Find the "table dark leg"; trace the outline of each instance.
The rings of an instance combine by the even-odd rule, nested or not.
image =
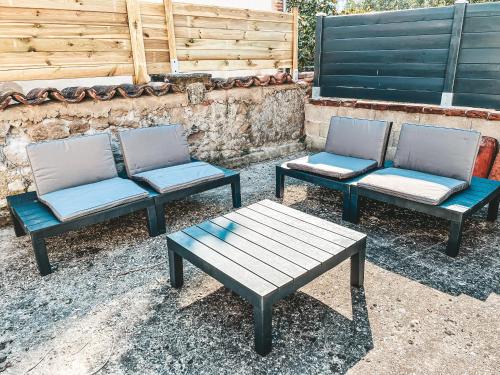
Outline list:
[[[240,208],[241,206],[241,196],[240,179],[238,175],[238,179],[231,183],[232,199],[234,209],[235,208]]]
[[[41,275],[44,276],[50,274],[52,271],[47,252],[44,238],[38,237],[31,235],[32,244],[38,269]]]
[[[172,287],[177,288],[182,287],[183,283],[183,261],[182,257],[177,254],[174,251],[170,250],[168,252],[169,261],[170,281]]]
[[[257,353],[263,356],[267,355],[271,351],[272,347],[272,305],[265,302],[260,303],[260,304],[253,307],[254,312],[255,330],[255,348]]]
[[[458,255],[459,249],[461,243],[463,227],[463,220],[459,221],[451,221],[450,225],[449,238],[447,245],[446,253],[448,256],[455,257]]]
[[[279,198],[283,198],[284,193],[285,177],[281,172],[280,169],[280,167],[276,167],[276,197]]]
[[[157,218],[157,214],[156,209],[154,205],[147,207],[146,211],[147,219],[147,225],[149,234],[152,238],[160,234],[158,228]]]
[[[500,205],[500,197],[496,198],[489,203],[488,208],[487,220],[492,222],[497,220],[499,207]]]
[[[350,260],[351,264],[351,286],[361,288],[364,284],[364,272],[365,264],[366,242],[362,249],[357,253],[351,256]]]
[[[159,203],[155,204],[155,209],[157,218],[157,222],[158,234],[162,234],[166,233],[166,227],[165,212],[165,208],[163,204]]]

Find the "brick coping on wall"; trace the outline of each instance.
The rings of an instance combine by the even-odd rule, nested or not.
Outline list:
[[[451,107],[447,108],[435,105],[404,103],[389,102],[365,100],[330,98],[319,98],[317,99],[309,99],[309,103],[313,105],[323,106],[346,107],[368,109],[383,111],[398,111],[410,113],[419,113],[440,115],[449,116],[475,118],[493,121],[500,121],[500,111],[484,109],[460,107]]]

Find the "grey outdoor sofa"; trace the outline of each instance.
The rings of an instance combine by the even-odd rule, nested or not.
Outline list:
[[[45,238],[60,234],[127,214],[134,211],[146,209],[148,228],[151,236],[159,235],[156,221],[157,217],[153,198],[156,194],[153,190],[143,188],[134,182],[118,176],[111,147],[109,134],[96,135],[32,144],[26,147],[37,191],[8,197],[7,200],[16,235],[21,236],[27,234],[31,236],[32,244],[39,271],[44,276],[52,271],[45,244]]]
[[[497,219],[500,196],[500,182],[472,177],[480,140],[480,133],[472,131],[420,125],[404,124],[402,127],[393,165],[388,168],[378,170],[351,181],[350,202],[344,209],[344,215],[351,221],[357,224],[359,217],[359,197],[361,196],[421,212],[450,221],[450,233],[446,251],[449,256],[457,256],[461,241],[463,224],[465,219],[489,203],[488,220],[493,221]]]
[[[285,176],[291,177],[343,192],[344,207],[348,208],[350,196],[351,181],[359,176],[383,167],[388,141],[390,135],[392,123],[387,121],[361,119],[333,116],[331,120],[324,151],[284,163],[276,167],[276,197],[282,198],[284,193]],[[348,210],[342,211],[348,215]]]
[[[161,234],[166,232],[166,225],[164,211],[165,204],[173,200],[183,198],[193,194],[229,184],[231,185],[233,206],[237,208],[241,206],[240,179],[239,172],[208,164],[190,157],[187,138],[181,125],[167,125],[161,126],[123,131],[118,133],[128,177],[138,182],[143,186],[149,186],[158,193],[154,198],[156,207],[158,228]]]

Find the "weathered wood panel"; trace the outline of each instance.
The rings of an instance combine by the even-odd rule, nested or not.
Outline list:
[[[170,65],[178,60],[182,60],[180,71],[207,70],[260,69],[292,67],[293,58],[293,30],[294,20],[292,14],[192,4],[172,3],[168,0],[156,3],[145,0],[0,0],[0,75],[3,80],[20,80],[70,78],[131,74],[135,76],[137,82],[145,82],[149,73],[166,73],[171,71]]]

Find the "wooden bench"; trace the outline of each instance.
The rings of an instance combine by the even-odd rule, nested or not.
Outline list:
[[[265,355],[271,351],[272,343],[272,305],[347,259],[351,259],[351,284],[360,288],[363,284],[366,241],[366,235],[268,200],[265,200],[236,211],[185,229],[167,236],[170,274],[170,281],[173,287],[178,288],[183,285],[183,258],[219,281],[226,287],[240,295],[253,305],[255,325],[255,347],[258,354]]]
[[[140,200],[125,204],[72,220],[66,222],[62,222],[57,219],[49,208],[38,200],[35,191],[7,197],[7,202],[14,228],[16,236],[30,235],[38,269],[42,276],[46,275],[52,272],[52,268],[50,264],[45,243],[46,238],[72,231],[94,224],[106,221],[140,210],[145,209],[147,214],[147,223],[150,236],[155,236],[159,234],[157,222],[157,216],[154,197],[158,194],[151,189],[144,187],[149,193],[149,197]]]
[[[488,222],[497,220],[500,198],[500,181],[489,180],[482,178],[473,177],[472,182],[469,188],[452,196],[440,205],[436,206],[421,203],[359,187],[356,186],[356,181],[351,182],[350,197],[350,203],[344,206],[344,210],[343,217],[354,223],[358,223],[360,210],[359,203],[359,197],[362,196],[375,200],[424,213],[436,217],[451,221],[450,222],[449,238],[446,251],[447,255],[454,257],[458,255],[462,237],[462,232],[464,221],[474,213],[489,204],[487,218]]]

